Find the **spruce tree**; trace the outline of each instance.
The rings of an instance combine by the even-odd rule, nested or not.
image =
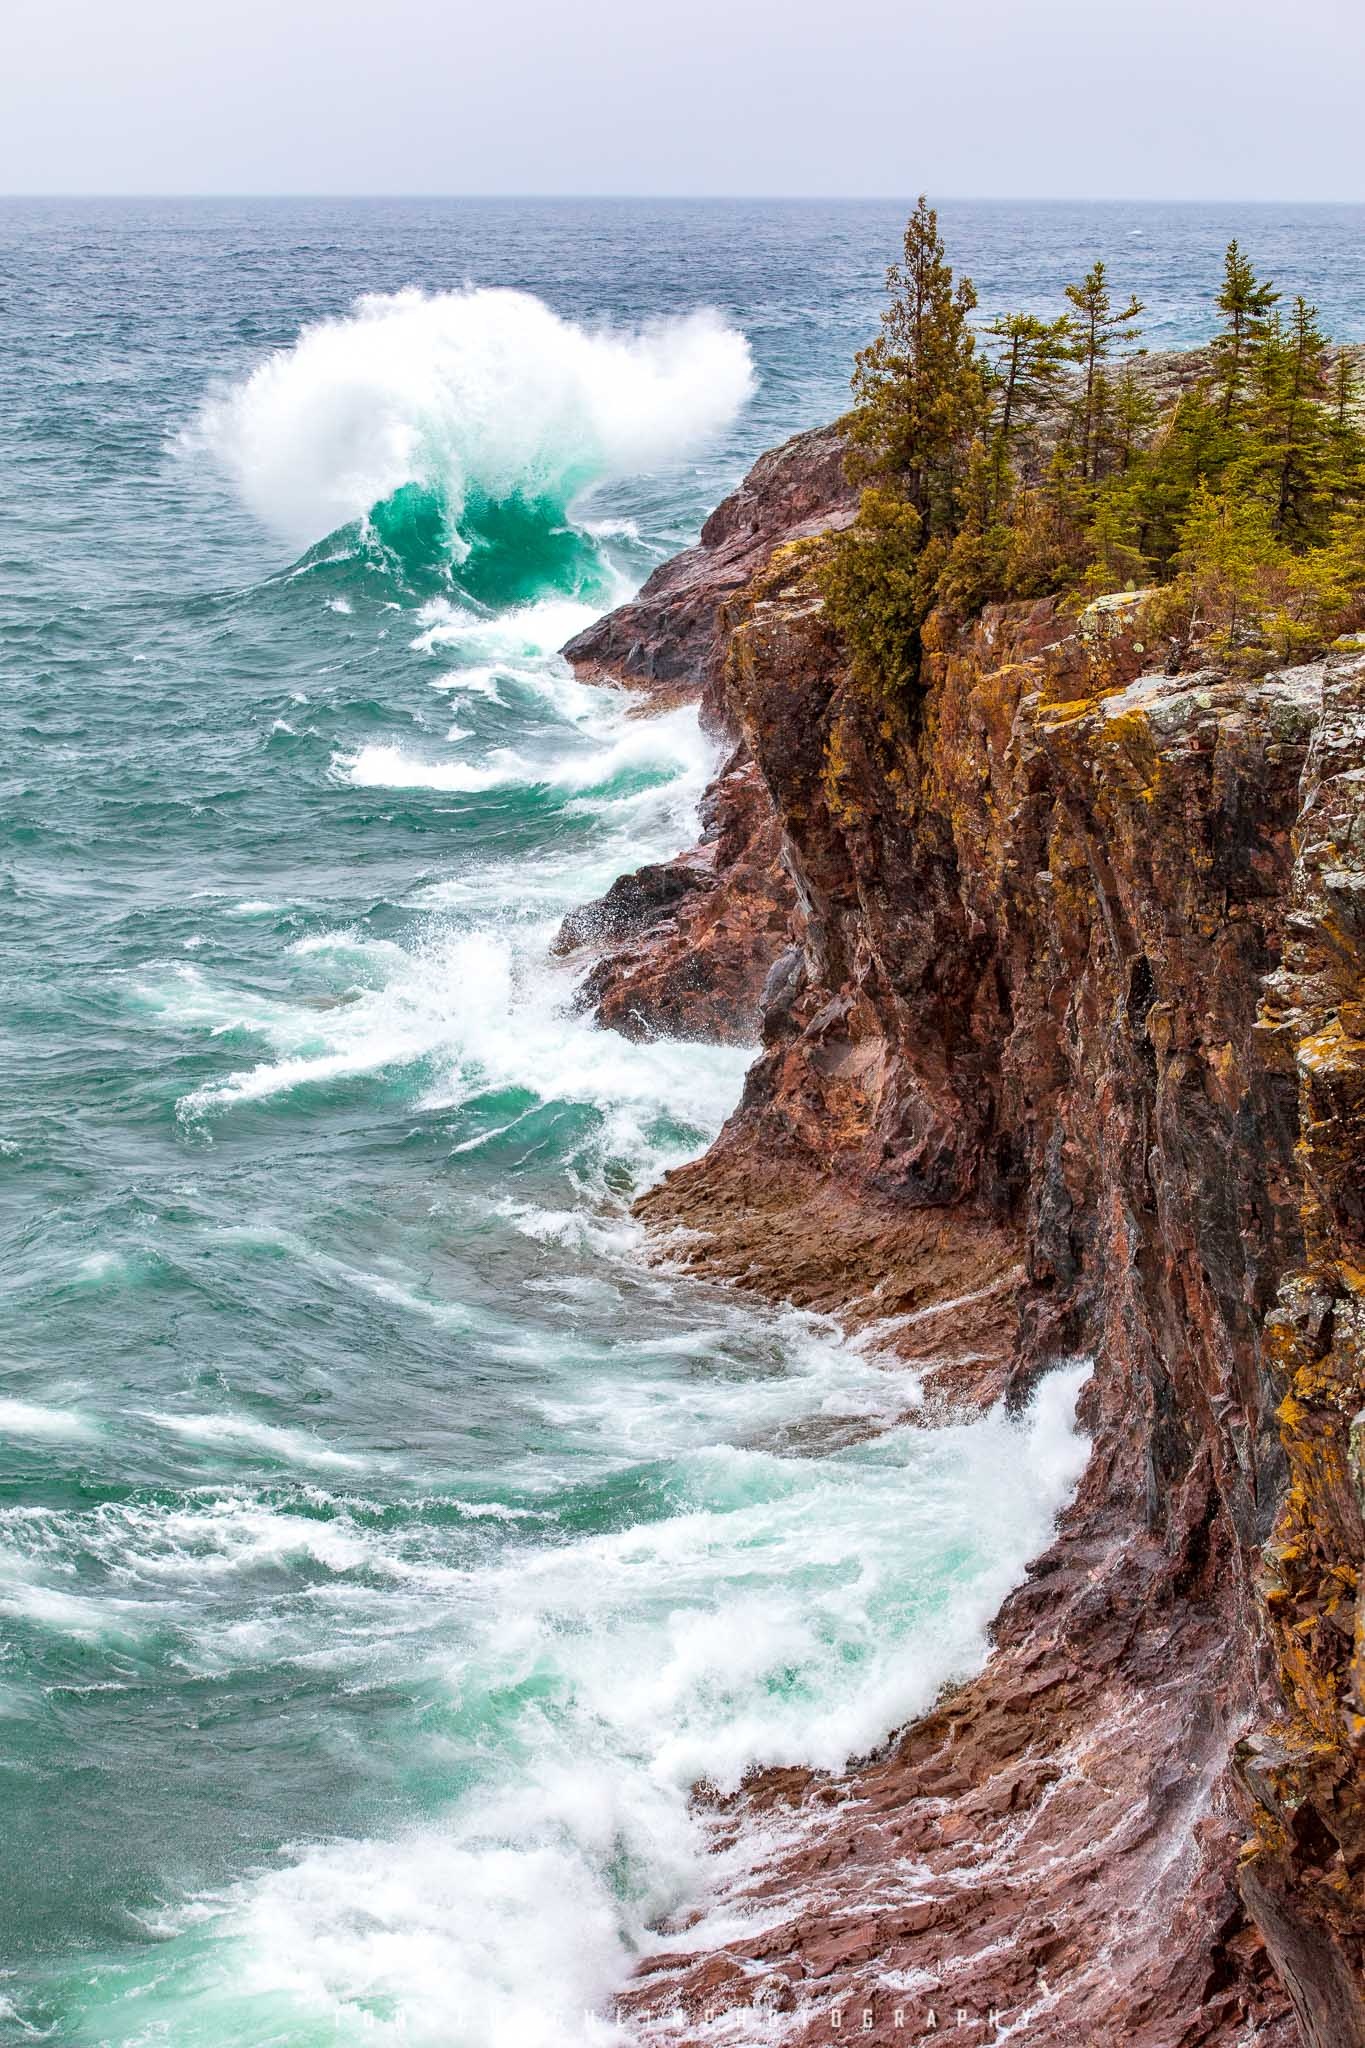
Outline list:
[[[1081,480],[1093,484],[1097,473],[1099,429],[1112,399],[1105,368],[1119,338],[1136,342],[1141,331],[1132,325],[1144,308],[1134,295],[1121,310],[1114,307],[1103,261],[1098,259],[1081,283],[1066,286],[1066,295],[1075,309],[1073,324],[1076,332],[1075,358],[1083,365],[1083,389],[1078,411]]]
[[[1307,545],[1323,534],[1329,509],[1324,489],[1331,467],[1331,415],[1322,402],[1327,393],[1326,366],[1328,343],[1317,322],[1317,309],[1298,296],[1287,322],[1277,312],[1270,321],[1254,355],[1254,387],[1248,452],[1239,470],[1249,486],[1261,485],[1276,535],[1298,546]]]
[[[1093,596],[1134,588],[1149,581],[1150,565],[1141,548],[1130,507],[1118,493],[1101,495],[1088,531],[1091,559],[1082,582],[1082,590]]]
[[[1138,545],[1160,575],[1168,569],[1180,543],[1181,529],[1195,497],[1203,483],[1217,488],[1239,447],[1238,433],[1222,424],[1220,403],[1208,386],[1199,386],[1182,394],[1120,478],[1104,488],[1122,490]]]
[[[1198,491],[1185,522],[1177,560],[1180,570],[1179,585],[1188,596],[1193,632],[1224,652],[1232,650],[1247,631],[1254,631],[1264,610],[1268,580],[1284,573],[1289,557],[1275,530],[1268,508],[1259,500],[1238,494],[1216,494],[1205,485]]]
[[[992,502],[997,509],[1003,500],[1013,438],[1023,419],[1055,403],[1062,389],[1066,366],[1072,357],[1070,320],[1065,314],[1050,322],[1024,311],[998,317],[984,329],[993,359],[991,371],[992,422],[991,448]]]
[[[1327,603],[1339,614],[1335,622],[1337,629],[1358,630],[1365,620],[1365,500],[1358,498],[1334,513],[1324,547],[1308,559],[1316,568],[1325,588]]]
[[[890,298],[878,338],[857,358],[849,475],[865,487],[855,524],[823,542],[820,575],[831,620],[844,635],[854,676],[890,702],[919,681],[923,624],[934,607],[965,621],[993,598],[1071,594],[1074,601],[1141,583],[1160,583],[1144,614],[1149,632],[1170,631],[1175,659],[1202,642],[1242,668],[1263,667],[1365,625],[1365,432],[1351,352],[1331,349],[1312,306],[1299,297],[1286,312],[1234,243],[1227,249],[1218,304],[1225,325],[1212,346],[1213,372],[1156,412],[1151,380],[1109,366],[1121,342],[1137,339],[1138,300],[1115,306],[1101,260],[1067,293],[1073,312],[1052,323],[1020,312],[991,321],[979,352],[969,323],[976,296],[948,267],[933,212],[922,199],[906,231],[904,258],[888,272]],[[1016,444],[1030,451],[1017,480],[1011,466]],[[1039,423],[1035,446],[1020,431],[1031,418]]]
[[[986,377],[970,321],[977,297],[969,281],[955,282],[939,233],[936,213],[922,195],[905,231],[902,259],[887,270],[888,299],[878,336],[856,357],[853,409],[847,419],[849,480],[864,485],[857,521],[830,544],[822,578],[829,615],[843,633],[861,679],[894,693],[918,673],[920,626],[934,603],[935,585],[962,519],[968,464],[986,421]]]
[[[1356,414],[1358,378],[1350,358],[1344,349],[1339,349],[1332,368],[1331,383],[1331,401],[1335,430],[1343,436],[1349,429]]]
[[[1101,454],[1106,451],[1112,456],[1114,466],[1121,474],[1128,471],[1138,451],[1148,439],[1157,420],[1157,406],[1150,393],[1128,367],[1114,386],[1110,405],[1098,424]]]
[[[1266,331],[1266,324],[1280,295],[1269,283],[1259,281],[1249,260],[1243,256],[1236,238],[1231,241],[1225,251],[1223,284],[1214,303],[1223,316],[1225,324],[1211,345],[1221,397],[1222,422],[1229,425],[1241,395],[1249,358]]]
[[[852,481],[888,485],[912,507],[922,522],[923,544],[953,531],[968,451],[982,423],[986,386],[970,320],[978,299],[970,281],[955,282],[938,230],[937,215],[922,195],[905,231],[902,260],[887,269],[888,300],[878,337],[857,355],[853,383],[855,403],[849,422]]]
[[[1365,497],[1365,435],[1362,431],[1359,408],[1358,376],[1351,358],[1344,349],[1339,349],[1332,366],[1330,381],[1329,464],[1328,486],[1337,510]]]
[[[986,603],[1001,594],[1006,584],[1010,528],[997,514],[996,458],[983,437],[978,437],[970,451],[963,485],[961,524],[934,583],[933,600],[959,621],[971,618]]]

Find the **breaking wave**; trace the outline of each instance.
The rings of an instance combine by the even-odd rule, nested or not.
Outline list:
[[[205,452],[227,472],[250,510],[294,545],[307,545],[355,521],[368,521],[372,537],[408,563],[446,557],[460,570],[463,590],[502,605],[545,588],[589,585],[599,556],[597,537],[569,517],[573,500],[589,486],[657,470],[677,462],[727,428],[752,391],[754,376],[748,341],[713,312],[704,310],[631,329],[576,326],[526,292],[471,288],[455,292],[363,295],[349,315],[307,325],[292,346],[267,356],[247,377],[212,394],[181,441],[182,452]]]

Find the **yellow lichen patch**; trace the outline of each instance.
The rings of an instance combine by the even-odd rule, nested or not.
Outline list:
[[[1040,707],[1040,725],[1044,734],[1065,726],[1075,723],[1095,710],[1097,700],[1094,696],[1047,704]]]
[[[1348,1036],[1335,1016],[1322,1030],[1302,1040],[1297,1049],[1296,1058],[1300,1067],[1314,1074],[1337,1074],[1346,1072],[1365,1059],[1365,1042]]]
[[[1144,710],[1134,709],[1105,714],[1097,720],[1089,735],[1094,758],[1103,765],[1106,782],[1117,794],[1149,804],[1155,802],[1161,773],[1161,759],[1155,735]]]
[[[821,784],[827,807],[833,821],[846,831],[856,827],[866,815],[866,807],[856,794],[860,786],[857,772],[849,758],[845,730],[842,723],[836,722],[826,741],[821,777]]]
[[[823,604],[823,599],[813,578],[804,582],[825,552],[828,535],[820,534],[780,543],[774,548],[763,568],[749,588],[756,597],[769,597],[782,588],[791,586],[793,577],[803,578],[803,592]]]

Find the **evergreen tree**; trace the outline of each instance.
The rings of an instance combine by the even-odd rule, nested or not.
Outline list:
[[[906,228],[902,256],[887,272],[888,301],[877,338],[857,355],[853,383],[855,402],[848,419],[850,480],[865,485],[855,525],[831,542],[822,578],[830,618],[842,631],[862,680],[893,691],[912,680],[918,669],[920,628],[934,601],[935,586],[961,522],[968,464],[986,422],[987,385],[970,318],[978,301],[969,281],[956,282],[940,239],[936,213],[922,196]]]
[[[1062,442],[1054,449],[1041,485],[1029,504],[1020,507],[1010,552],[1012,593],[1028,595],[1069,587],[1083,571],[1088,558],[1088,523],[1091,499],[1081,475],[1078,452],[1070,443]]]
[[[955,282],[938,230],[937,215],[922,195],[904,233],[903,259],[887,270],[888,301],[877,338],[857,355],[853,383],[855,403],[849,422],[852,480],[889,486],[913,508],[922,522],[923,544],[953,531],[968,451],[983,421],[986,383],[970,320],[978,299],[970,281]]]
[[[1004,589],[1011,528],[996,513],[996,459],[980,436],[970,451],[963,489],[961,525],[934,583],[934,601],[959,620],[966,620]]]
[[[1146,445],[1138,448],[1125,474],[1104,488],[1121,491],[1128,510],[1136,544],[1159,575],[1168,571],[1180,542],[1181,528],[1201,484],[1217,487],[1238,449],[1238,433],[1222,424],[1221,407],[1206,386],[1182,394]]]
[[[1157,406],[1152,396],[1128,367],[1113,387],[1111,403],[1098,422],[1099,453],[1110,455],[1114,467],[1122,474],[1128,471],[1138,451],[1149,438],[1157,420]]]
[[[1337,627],[1357,629],[1365,618],[1365,503],[1358,499],[1333,515],[1325,547],[1317,553],[1327,591],[1341,613]]]
[[[1114,308],[1103,261],[1098,259],[1081,283],[1066,286],[1066,295],[1075,309],[1073,324],[1076,333],[1075,356],[1083,367],[1083,387],[1078,413],[1081,476],[1084,483],[1092,483],[1096,477],[1099,431],[1112,397],[1105,367],[1119,338],[1135,342],[1142,332],[1132,325],[1144,309],[1135,295],[1123,309]]]
[[[1283,574],[1289,559],[1266,505],[1255,498],[1215,493],[1204,485],[1197,495],[1184,526],[1179,554],[1180,583],[1188,597],[1194,631],[1224,650],[1234,647],[1242,636],[1258,622],[1272,577]]]
[[[1331,403],[1335,430],[1344,436],[1355,417],[1358,380],[1351,360],[1344,349],[1339,349],[1332,368],[1331,383]]]
[[[1014,434],[1024,418],[1056,403],[1062,388],[1066,367],[1072,357],[1070,320],[1065,314],[1050,322],[1029,313],[1018,312],[998,317],[984,330],[993,358],[991,374],[992,417],[991,460],[993,504],[998,508],[1003,500]]]
[[[1222,422],[1228,426],[1240,397],[1250,355],[1265,333],[1267,321],[1280,295],[1270,284],[1259,281],[1249,260],[1244,257],[1235,238],[1225,251],[1223,283],[1214,305],[1224,318],[1224,327],[1211,343],[1222,400]]]
[[[1156,582],[1143,610],[1148,633],[1170,632],[1176,657],[1199,645],[1246,669],[1269,664],[1365,626],[1365,431],[1351,353],[1330,348],[1313,307],[1300,297],[1286,313],[1233,242],[1226,253],[1218,306],[1226,324],[1213,345],[1213,375],[1157,412],[1151,380],[1110,364],[1122,341],[1137,339],[1138,300],[1115,306],[1102,261],[1067,292],[1073,312],[1051,323],[1021,312],[990,322],[979,353],[969,324],[976,297],[947,265],[933,212],[922,199],[906,231],[904,257],[888,274],[890,297],[878,338],[857,358],[849,472],[865,488],[855,524],[822,542],[820,574],[831,621],[844,635],[855,677],[893,702],[919,679],[923,625],[934,606],[963,621],[996,597],[1091,596]],[[1030,451],[1017,481],[1011,464],[1017,446]]]
[[[1351,359],[1344,349],[1339,349],[1332,366],[1330,382],[1329,487],[1337,508],[1365,497],[1365,436],[1361,429],[1358,400],[1358,377]]]
[[[870,485],[862,493],[859,514],[853,525],[835,537],[819,573],[827,614],[840,633],[858,679],[866,687],[895,700],[914,682],[918,669],[920,629],[926,613],[920,564],[921,522],[913,508],[895,492]]]
[[[1089,529],[1090,560],[1081,588],[1091,596],[1135,588],[1148,581],[1151,566],[1142,552],[1131,510],[1117,492],[1101,496]]]
[[[1275,534],[1299,545],[1309,544],[1324,532],[1328,508],[1323,490],[1331,467],[1330,415],[1325,407],[1327,339],[1317,324],[1317,310],[1299,296],[1287,322],[1277,313],[1272,317],[1255,352],[1251,436],[1240,474],[1251,488],[1259,482],[1267,497]]]

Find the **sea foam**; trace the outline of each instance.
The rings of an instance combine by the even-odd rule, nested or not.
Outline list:
[[[238,2039],[249,2024],[282,2040],[316,2025],[338,2041],[406,2048],[457,2040],[482,2048],[599,2048],[623,2038],[601,2011],[638,1956],[676,1941],[713,1946],[729,1887],[764,1844],[755,1828],[715,1855],[706,1813],[689,1795],[698,1779],[732,1790],[756,1762],[839,1769],[984,1661],[991,1615],[1043,1545],[1088,1455],[1073,1412],[1089,1364],[1077,1361],[1047,1378],[1026,1415],[991,1414],[939,1429],[901,1428],[825,1459],[779,1457],[753,1446],[699,1442],[675,1464],[679,1511],[656,1520],[453,1565],[422,1526],[302,1523],[230,1498],[193,1515],[114,1510],[104,1536],[139,1577],[177,1571],[212,1538],[214,1559],[234,1575],[301,1543],[328,1575],[325,1589],[291,1609],[295,1653],[317,1667],[306,1633],[331,1626],[331,1654],[361,1642],[378,1675],[397,1647],[410,1674],[416,1628],[427,1674],[446,1694],[444,1728],[477,1739],[502,1731],[482,1782],[426,1824],[373,1838],[299,1844],[275,1867],[170,1912],[146,1987],[124,1981],[120,2024],[100,2038],[132,2043],[153,2009],[166,2025]],[[236,1632],[217,1628],[195,1656],[260,1656],[261,1630],[246,1618]],[[855,1367],[832,1341],[811,1364],[807,1399]],[[717,1917],[674,1938],[655,1930],[684,1904]],[[381,1586],[386,1622],[374,1632]]]

